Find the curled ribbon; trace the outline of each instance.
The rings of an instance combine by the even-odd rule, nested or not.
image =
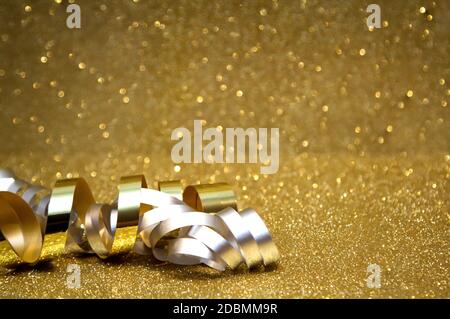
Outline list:
[[[222,271],[228,268],[234,269],[244,262],[249,267],[272,264],[278,260],[279,254],[268,230],[259,215],[252,208],[237,212],[233,193],[227,184],[214,184],[210,185],[189,186],[183,193],[184,202],[173,196],[150,189],[142,189],[141,202],[155,207],[143,215],[140,221],[138,229],[138,236],[147,248],[151,248],[154,257],[162,261],[168,261],[176,264],[189,265],[203,263],[217,270]],[[160,241],[173,231],[179,231],[178,237],[168,240],[167,244],[161,249],[158,245]],[[196,210],[203,207],[210,211],[209,213]],[[219,209],[222,209],[216,213],[210,213]],[[189,203],[195,207],[192,207],[185,203]]]
[[[0,170],[0,233],[3,235],[19,258],[25,262],[29,263],[33,263],[39,258],[43,246],[44,234],[47,224],[47,212],[46,207],[49,200],[49,196],[45,189],[39,186],[35,186],[14,177],[14,174],[9,170]]]
[[[64,219],[68,215],[66,248],[74,252],[96,253],[100,258],[107,258],[113,250],[114,238],[119,227],[138,225],[137,235],[134,250],[139,254],[145,255],[152,254],[156,259],[182,265],[205,264],[217,270],[222,271],[228,268],[234,269],[244,262],[249,268],[261,265],[268,265],[276,262],[279,258],[279,253],[266,226],[256,211],[250,208],[237,212],[236,196],[229,185],[223,183],[189,186],[183,192],[180,181],[159,182],[159,190],[148,189],[143,175],[124,177],[120,179],[118,197],[112,204],[104,204],[96,203],[87,183],[81,178],[57,181],[50,195],[44,188],[31,185],[15,178],[11,171],[0,170],[0,230],[15,252],[24,262],[33,263],[37,261],[40,255],[48,221]]]
[[[66,247],[69,251],[76,252],[96,253],[100,258],[107,258],[111,253],[113,249],[114,238],[118,228],[123,227],[136,225],[140,215],[145,208],[145,205],[141,205],[139,197],[141,188],[146,187],[146,181],[142,175],[124,177],[120,179],[118,199],[111,204],[96,203],[89,187],[85,180],[81,178],[63,180],[57,181],[51,195],[48,207],[49,214],[70,214],[69,222],[67,232]]]

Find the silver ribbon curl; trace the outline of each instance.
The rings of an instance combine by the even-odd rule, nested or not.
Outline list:
[[[96,203],[87,183],[81,178],[58,181],[52,191],[28,183],[16,178],[10,170],[0,170],[0,230],[21,260],[28,263],[33,263],[37,261],[41,253],[49,217],[57,217],[58,223],[62,222],[67,230],[66,249],[77,252],[94,253],[101,258],[106,258],[112,253],[115,234],[119,228],[138,224],[138,228],[134,251],[142,255],[152,254],[156,259],[182,265],[204,264],[217,270],[235,269],[244,263],[250,268],[262,265],[266,266],[275,263],[279,258],[279,253],[265,224],[256,211],[250,208],[238,212],[234,193],[228,185],[223,183],[189,186],[183,192],[179,181],[161,182],[158,190],[149,189],[142,175],[124,177],[120,179],[118,198],[111,204],[102,204]]]
[[[279,258],[279,253],[266,226],[255,210],[249,208],[239,212],[230,207],[224,209],[216,213],[206,213],[197,211],[182,201],[173,196],[150,189],[141,189],[141,202],[156,207],[143,214],[138,227],[138,236],[147,248],[151,249],[153,256],[159,260],[182,265],[204,264],[222,272],[227,268],[236,269],[240,264],[244,263],[250,268],[260,265],[269,265],[276,262]],[[164,247],[159,247],[160,241],[174,231],[179,231],[178,237],[169,240]],[[138,246],[135,250],[139,253],[145,254],[147,251],[142,250],[142,246]]]

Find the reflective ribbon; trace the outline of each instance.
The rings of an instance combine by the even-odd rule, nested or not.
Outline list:
[[[141,213],[147,208],[140,200],[141,189],[147,186],[144,175],[142,175],[124,177],[120,178],[118,198],[111,204],[96,203],[89,187],[85,180],[80,178],[74,179],[69,179],[57,181],[53,190],[48,208],[49,214],[53,214],[70,213],[70,219],[67,234],[66,247],[69,251],[82,253],[84,252],[97,254],[101,258],[106,258],[112,253],[115,235],[118,228],[137,225]]]
[[[41,194],[46,190],[41,187],[31,185],[15,177],[12,171],[5,169],[0,169],[0,232],[9,243],[11,247],[20,259],[27,263],[33,263],[37,261],[41,253],[47,220],[47,216],[46,205],[49,199],[49,194]]]
[[[101,258],[107,258],[112,252],[117,228],[138,225],[135,247],[135,252],[146,255],[151,253],[156,259],[182,265],[204,264],[220,271],[230,268],[234,269],[243,263],[250,267],[272,264],[278,260],[279,253],[266,226],[255,210],[249,208],[238,213],[235,195],[230,186],[223,183],[189,186],[183,191],[179,181],[159,182],[159,190],[148,189],[143,175],[123,177],[120,181],[117,200],[110,204],[96,203],[87,182],[80,178],[57,181],[50,195],[36,196],[45,189],[33,186],[14,178],[12,172],[1,170],[0,175],[0,229],[18,256],[27,263],[34,263],[40,256],[48,216],[59,216],[70,215],[67,231],[66,248],[73,252],[95,253]]]
[[[140,221],[138,229],[138,237],[157,259],[183,265],[189,265],[202,263],[220,271],[230,268],[234,269],[244,262],[249,268],[261,265],[269,265],[279,260],[279,253],[266,226],[258,214],[252,209],[246,209],[240,212],[237,211],[233,193],[229,186],[225,184],[189,186],[183,194],[184,202],[173,196],[150,189],[141,189],[141,202],[154,207],[143,215]],[[168,239],[166,245],[159,245],[161,240],[174,231],[179,231],[179,237]],[[209,213],[195,210],[202,207],[206,207]],[[142,246],[138,246],[137,253],[148,253],[142,250]],[[196,207],[190,207],[187,202]]]

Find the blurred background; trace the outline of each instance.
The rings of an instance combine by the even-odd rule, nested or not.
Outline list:
[[[99,200],[112,201],[119,176],[144,173],[152,182],[164,179],[181,179],[186,183],[226,181],[234,185],[242,207],[252,206],[262,213],[284,256],[278,268],[272,272],[231,274],[206,279],[182,267],[155,267],[132,255],[116,268],[90,257],[80,261],[92,267],[83,271],[96,288],[74,292],[63,287],[64,278],[66,262],[81,262],[61,253],[62,234],[49,241],[45,253],[55,259],[51,270],[33,273],[33,286],[27,279],[28,271],[10,270],[15,258],[5,243],[0,244],[2,269],[0,296],[164,297],[179,296],[210,297],[448,297],[448,164],[450,160],[449,99],[450,1],[375,1],[381,8],[381,28],[369,30],[366,22],[368,1],[160,1],[126,0],[117,1],[1,0],[0,13],[0,166],[13,168],[19,176],[50,187],[58,178],[86,177]],[[172,129],[182,126],[193,130],[193,119],[203,119],[206,127],[280,127],[280,172],[269,176],[259,174],[259,165],[229,164],[174,164],[170,158]],[[369,263],[378,263],[384,273],[381,290],[366,287],[366,270]],[[81,29],[68,29],[66,7],[73,2],[81,7]],[[154,289],[135,282],[135,275],[152,284]],[[36,283],[46,289],[35,290]]]

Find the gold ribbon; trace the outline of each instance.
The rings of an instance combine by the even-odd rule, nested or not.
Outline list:
[[[146,207],[140,203],[140,189],[147,186],[143,175],[137,176],[130,176],[121,178],[119,185],[119,192],[118,199],[111,204],[104,204],[96,203],[89,187],[85,180],[80,178],[63,180],[57,181],[53,190],[48,208],[48,214],[55,214],[70,213],[70,219],[67,234],[66,247],[69,251],[95,253],[101,258],[107,258],[111,253],[113,249],[114,238],[118,227],[123,227],[137,225],[140,215]]]
[[[46,205],[49,199],[48,193],[42,196],[42,192],[45,192],[44,188],[31,185],[15,177],[12,171],[3,168],[0,172],[0,232],[9,243],[11,247],[20,259],[27,263],[33,263],[37,261],[41,253],[44,237],[43,233],[46,227],[47,217]]]
[[[10,171],[0,170],[0,230],[21,260],[28,263],[35,263],[40,256],[48,216],[70,215],[67,231],[66,248],[73,252],[95,253],[101,258],[106,258],[111,254],[117,229],[121,227],[139,225],[134,250],[140,254],[151,254],[157,259],[183,265],[204,264],[220,271],[230,268],[234,269],[244,263],[249,267],[272,264],[278,260],[279,254],[268,230],[261,218],[253,209],[246,209],[238,213],[235,194],[229,185],[224,183],[188,186],[183,193],[180,181],[159,182],[159,190],[148,189],[143,175],[123,177],[120,181],[117,200],[110,204],[96,203],[88,184],[81,178],[57,181],[50,196],[44,195],[37,200],[37,194],[46,190],[16,179]]]

